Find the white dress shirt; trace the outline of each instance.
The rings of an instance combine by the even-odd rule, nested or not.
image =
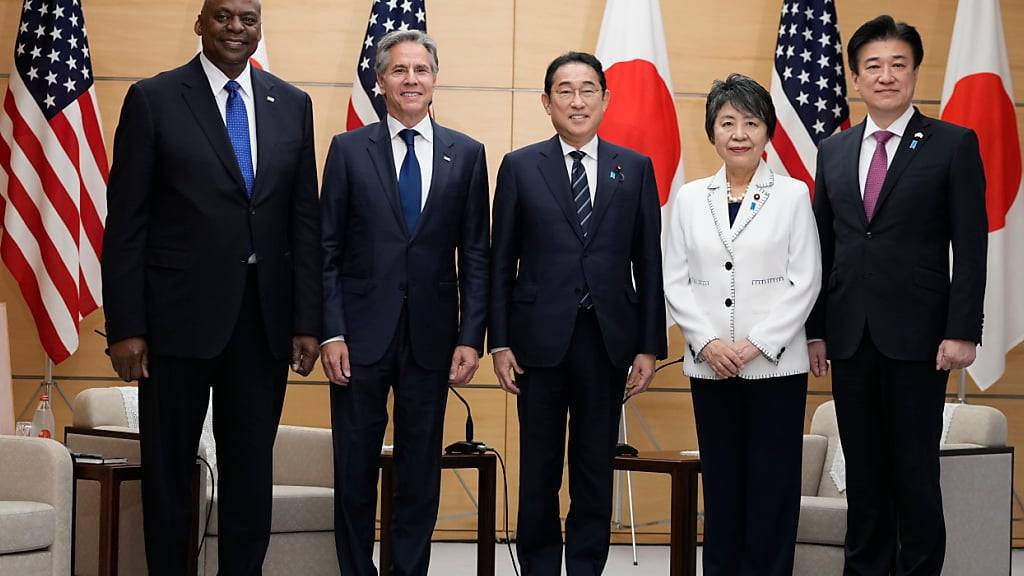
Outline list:
[[[860,191],[863,198],[867,176],[876,147],[875,133],[883,130],[873,120],[869,114],[866,120],[859,160],[859,179]],[[907,110],[885,130],[894,134],[885,144],[887,159],[887,167],[890,165],[897,151],[907,126],[915,111],[913,106],[908,106]]]
[[[597,165],[598,137],[595,135],[592,140],[577,150],[586,154],[581,160],[587,177],[592,205],[596,198],[597,180]],[[562,149],[568,176],[571,184],[573,159],[569,154],[577,149],[568,143],[559,135],[559,140]]]
[[[412,129],[418,133],[415,137],[414,142],[415,154],[420,167],[421,179],[421,210],[425,206],[427,199],[431,182],[433,162],[433,129],[430,117],[427,115],[417,124]],[[386,119],[391,139],[396,178],[398,177],[407,152],[407,148],[404,139],[398,134],[407,127],[389,114]]]
[[[257,166],[257,146],[255,108],[251,77],[251,66],[248,62],[244,69],[235,80],[240,86],[239,94],[245,105],[249,129],[250,150],[252,158],[253,173],[255,177]],[[225,86],[230,79],[201,52],[199,58],[209,83],[222,119],[226,123],[226,105],[229,93]]]

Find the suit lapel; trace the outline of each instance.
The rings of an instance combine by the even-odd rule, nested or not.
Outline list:
[[[740,234],[761,211],[771,195],[775,181],[774,172],[767,166],[765,162],[761,161],[749,187],[732,228],[732,239],[734,243]]]
[[[386,121],[380,121],[375,131],[371,130],[368,139],[367,150],[376,170],[384,192],[393,214],[400,228],[405,232],[406,236],[410,236],[401,208],[398,196],[398,189],[397,176],[394,169],[394,162],[390,139],[390,135]]]
[[[590,230],[585,243],[589,244],[594,237],[611,203],[613,197],[618,190],[624,178],[621,167],[616,164],[617,153],[599,139],[598,144],[598,164],[595,182],[590,183],[591,192],[594,199],[594,210]]]
[[[706,200],[720,240],[730,254],[733,255],[732,242],[732,235],[729,224],[726,194],[726,176],[724,165],[708,184]]]
[[[274,106],[274,85],[270,77],[255,67],[251,67],[253,91],[253,97],[256,119],[257,163],[253,194],[253,202],[258,201],[265,193],[266,183],[272,180],[271,168],[273,153],[272,135],[279,133],[278,117],[275,113]]]
[[[561,209],[566,219],[576,234],[581,244],[585,241],[573,203],[569,179],[558,136],[557,135],[550,140],[546,150],[542,150],[539,164],[539,168],[550,192]]]
[[[190,77],[183,82],[182,95],[186,103],[219,159],[238,185],[240,190],[244,191],[245,187],[234,151],[231,145],[223,119],[218,109],[207,78],[197,55],[189,64]]]
[[[930,122],[916,110],[902,136],[896,153],[888,168],[884,182],[877,201],[873,218],[877,217],[901,176],[910,163],[920,154],[921,149],[927,141],[929,134],[928,129]],[[914,136],[921,133],[920,139]]]
[[[424,226],[424,221],[436,210],[435,205],[445,201],[440,197],[444,194],[451,174],[453,165],[456,160],[454,148],[454,143],[445,129],[432,121],[433,131],[433,156],[431,180],[428,195],[416,228],[412,235],[413,239]]]
[[[853,204],[857,209],[857,217],[861,224],[862,228],[866,228],[868,224],[864,208],[863,197],[860,186],[859,165],[864,133],[866,128],[866,120],[849,130],[841,150],[846,177],[841,180],[848,184],[845,189],[845,194],[849,194],[853,200]]]

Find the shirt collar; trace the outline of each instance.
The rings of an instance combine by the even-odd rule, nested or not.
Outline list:
[[[433,127],[429,113],[418,123],[412,129],[414,130],[428,142],[432,143],[433,137]],[[387,123],[391,139],[399,138],[399,133],[407,127],[391,115],[387,114]]]
[[[214,64],[208,59],[204,53],[200,52],[199,58],[212,90],[214,94],[218,94],[221,90],[226,90],[225,85],[230,79]],[[253,98],[251,72],[251,65],[247,62],[244,69],[235,80],[240,86],[243,93]]]
[[[892,133],[901,139],[909,123],[915,112],[914,106],[908,106],[907,110],[885,130]],[[866,123],[863,138],[863,140],[866,140],[877,132],[882,130],[873,120],[869,114],[866,119]]]
[[[599,139],[596,134],[587,144],[579,148],[584,154],[596,160],[597,156],[598,143]],[[570,152],[577,150],[576,148],[569,144],[559,134],[559,140],[563,154],[563,156],[568,156]]]

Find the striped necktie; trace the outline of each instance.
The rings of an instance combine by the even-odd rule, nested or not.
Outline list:
[[[571,169],[571,188],[577,215],[585,240],[589,234],[589,225],[593,211],[590,190],[586,172],[582,164],[582,159],[585,155],[583,151],[575,150],[569,153],[573,161]],[[593,306],[592,298],[589,286],[585,284],[582,291],[582,296],[579,301],[579,306],[588,309]]]

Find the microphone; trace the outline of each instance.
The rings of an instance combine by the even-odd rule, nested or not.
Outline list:
[[[463,441],[458,441],[451,444],[445,448],[445,454],[481,454],[485,453],[487,449],[486,445],[482,442],[474,440],[474,429],[472,415],[470,406],[463,396],[458,392],[454,386],[449,385],[449,388],[463,404],[467,410],[466,431],[466,439]]]
[[[638,454],[638,450],[630,444],[622,442],[616,444],[616,456],[636,457]],[[654,374],[656,374],[663,369],[669,366],[684,362],[684,356],[676,360],[662,364],[661,366],[656,367]],[[625,400],[623,402],[624,405]]]

